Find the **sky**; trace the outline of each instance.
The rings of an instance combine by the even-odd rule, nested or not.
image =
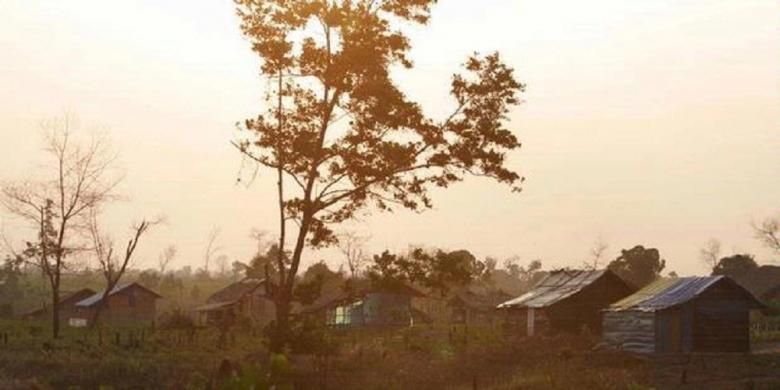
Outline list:
[[[724,255],[748,251],[761,263],[780,261],[754,239],[749,223],[780,214],[780,33],[777,21],[780,5],[776,0],[672,0],[636,1],[520,0],[448,1],[436,5],[429,26],[409,28],[415,69],[394,74],[402,89],[432,116],[442,116],[450,106],[448,79],[470,53],[499,51],[527,87],[523,105],[511,113],[509,126],[524,144],[510,159],[510,166],[527,177],[522,194],[477,177],[448,189],[433,191],[434,209],[426,212],[373,213],[344,228],[371,235],[369,251],[404,251],[411,245],[471,251],[479,257],[541,259],[546,267],[581,266],[597,239],[609,244],[605,258],[614,259],[622,249],[639,244],[660,249],[669,270],[685,275],[704,273],[698,252],[711,237],[722,241]],[[241,35],[231,1],[144,0],[119,2],[89,0],[0,1],[0,181],[35,178],[45,161],[37,123],[66,111],[78,114],[85,132],[103,129],[109,133],[126,177],[120,189],[126,199],[109,206],[104,221],[117,240],[129,235],[129,225],[145,216],[165,215],[167,223],[152,230],[140,245],[136,268],[155,267],[158,252],[171,243],[179,248],[173,266],[201,266],[209,231],[219,227],[221,253],[233,260],[248,261],[256,247],[248,232],[254,228],[273,235],[278,231],[272,174],[261,170],[252,185],[237,184],[243,162],[229,142],[236,137],[235,123],[264,111],[262,96],[266,81],[259,76],[259,60]],[[30,236],[21,221],[1,213],[3,233],[16,243]],[[342,261],[338,253],[333,250],[304,255],[307,263],[324,259],[334,266]]]

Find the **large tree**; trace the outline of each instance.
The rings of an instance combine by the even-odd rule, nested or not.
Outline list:
[[[621,250],[621,255],[610,263],[608,267],[629,282],[639,288],[643,287],[657,279],[660,275],[666,264],[665,260],[661,258],[658,250],[654,248],[646,248],[641,245],[637,245],[631,249]]]
[[[430,118],[400,90],[391,77],[391,70],[409,69],[413,65],[408,56],[410,42],[403,29],[408,24],[427,24],[434,0],[236,0],[242,30],[261,60],[261,73],[270,80],[267,95],[267,114],[243,121],[244,136],[235,142],[236,147],[247,157],[274,171],[276,176],[279,214],[278,288],[274,295],[277,317],[272,349],[280,352],[286,342],[292,292],[305,246],[319,248],[337,243],[333,225],[349,220],[371,205],[389,211],[396,207],[420,210],[431,206],[429,191],[432,187],[446,187],[470,174],[491,178],[519,189],[520,176],[506,167],[506,153],[521,146],[517,139],[504,125],[510,107],[519,103],[518,95],[525,87],[515,80],[512,69],[504,64],[497,53],[485,56],[475,55],[465,61],[465,73],[453,75],[450,92],[454,102],[451,114],[441,119]],[[290,221],[296,222],[289,266],[285,265],[282,254],[287,253],[288,225]]]
[[[712,271],[712,275],[722,275],[729,276],[733,278],[738,278],[759,267],[751,254],[735,254],[720,259]]]
[[[37,234],[36,240],[27,241],[23,256],[29,263],[39,266],[50,287],[52,306],[52,333],[55,338],[59,337],[60,323],[59,307],[62,273],[71,265],[73,254],[84,249],[83,234],[87,229],[90,209],[97,208],[115,198],[114,189],[121,179],[113,170],[114,156],[110,151],[105,138],[96,137],[87,142],[80,142],[73,136],[79,124],[73,116],[65,115],[42,123],[46,152],[51,163],[38,181],[10,182],[2,186],[2,202],[10,213],[26,221]]]

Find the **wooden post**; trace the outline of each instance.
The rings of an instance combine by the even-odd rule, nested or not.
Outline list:
[[[528,308],[527,311],[527,336],[533,336],[534,334],[535,317],[535,313],[534,308]]]

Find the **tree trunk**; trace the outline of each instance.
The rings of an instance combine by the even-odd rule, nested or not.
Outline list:
[[[101,298],[97,303],[94,311],[92,317],[89,327],[90,329],[94,329],[97,327],[97,323],[100,315],[103,310],[107,300],[109,293],[115,287],[111,286],[105,290]]]
[[[270,350],[274,353],[283,353],[285,346],[290,342],[290,323],[289,319],[290,311],[290,295],[280,291],[275,300],[276,312],[276,322],[272,330],[270,337]]]
[[[60,325],[60,308],[59,303],[60,297],[59,286],[52,286],[52,334],[55,339],[59,337]]]

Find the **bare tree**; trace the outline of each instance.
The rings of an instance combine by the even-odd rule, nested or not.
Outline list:
[[[371,236],[363,236],[359,235],[355,232],[343,232],[338,237],[338,248],[345,257],[346,263],[352,279],[358,276],[360,271],[369,259],[364,250],[365,244],[370,240]]]
[[[28,262],[40,267],[49,284],[52,303],[52,332],[54,339],[60,335],[60,289],[62,273],[66,269],[73,253],[84,248],[80,245],[89,222],[89,210],[115,199],[114,190],[122,177],[111,173],[115,159],[104,137],[93,137],[88,143],[78,143],[71,135],[78,128],[78,122],[71,114],[61,117],[40,123],[45,143],[45,151],[52,163],[46,177],[37,182],[17,182],[7,183],[2,186],[2,203],[10,213],[28,222],[30,226],[37,231],[37,239],[27,242],[23,253]]]
[[[158,263],[160,275],[164,275],[169,265],[175,257],[177,253],[177,249],[176,246],[171,244],[164,248],[158,257]]]
[[[766,246],[772,250],[777,254],[780,255],[780,216],[766,219],[761,223],[759,224],[753,223],[752,225],[756,238],[762,242]]]
[[[209,272],[209,266],[211,261],[214,257],[222,248],[221,246],[217,245],[217,240],[221,231],[220,228],[215,226],[210,230],[207,240],[207,244],[204,253],[204,270],[207,275]]]
[[[160,219],[149,221],[145,219],[132,227],[133,233],[126,246],[124,253],[117,257],[115,254],[113,240],[102,232],[98,223],[98,210],[94,208],[90,210],[89,232],[92,240],[93,250],[106,284],[104,291],[94,310],[90,327],[93,328],[97,325],[99,316],[104,308],[106,300],[112,290],[117,286],[131,262],[141,236],[147,231],[149,227],[160,222]]]
[[[223,277],[225,277],[227,274],[229,263],[229,259],[227,255],[222,254],[222,255],[217,256],[216,261],[216,262],[218,269],[218,276]]]
[[[705,243],[704,247],[700,249],[700,258],[702,262],[705,266],[709,272],[713,272],[718,264],[720,259],[721,249],[721,244],[719,240],[713,238],[709,240]]]
[[[269,248],[273,245],[273,241],[268,239],[268,236],[267,232],[256,228],[252,228],[250,232],[249,237],[255,241],[256,245],[256,254],[263,254],[267,252]]]
[[[590,250],[590,261],[585,263],[585,268],[594,270],[599,269],[600,265],[605,253],[609,246],[600,236],[594,243]]]

